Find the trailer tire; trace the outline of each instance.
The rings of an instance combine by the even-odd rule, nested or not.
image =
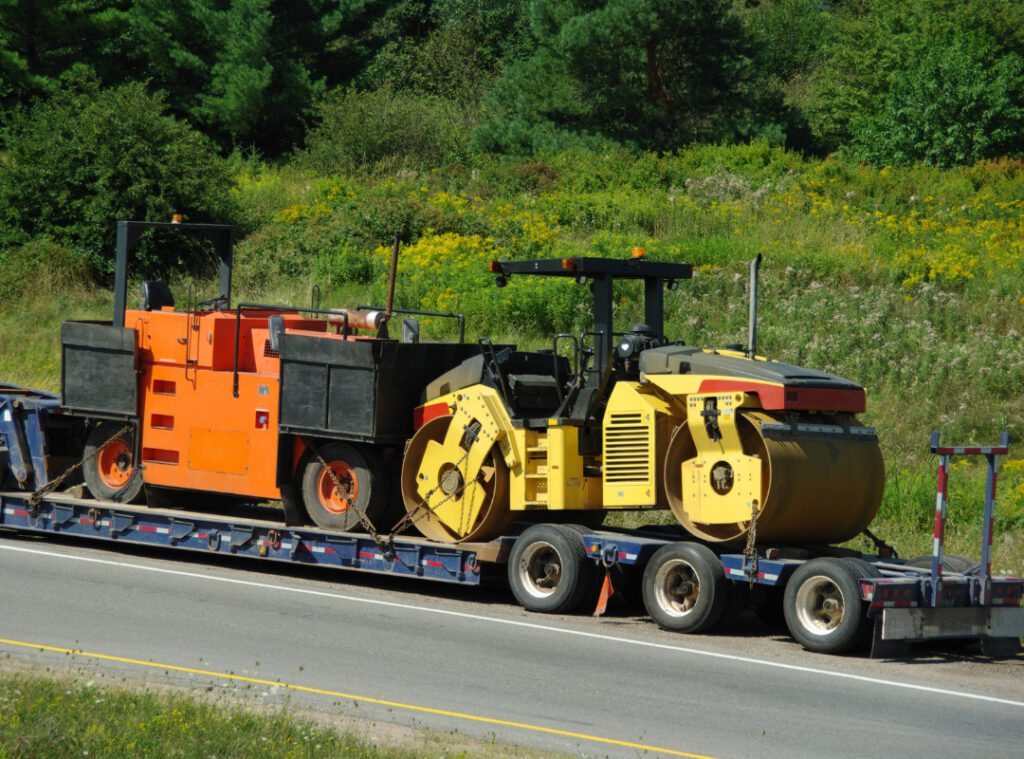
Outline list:
[[[565,613],[577,610],[594,590],[597,565],[587,558],[581,533],[577,528],[567,525],[540,524],[531,526],[518,537],[513,545],[507,566],[509,585],[516,600],[529,611],[548,613]]]
[[[137,466],[133,460],[135,448],[135,436],[131,430],[111,439],[120,426],[117,422],[104,421],[92,426],[87,436],[83,452],[84,465],[82,471],[86,486],[95,499],[123,503],[144,503],[143,479],[141,467]]]
[[[653,555],[644,572],[642,585],[644,605],[648,613],[661,628],[678,632],[697,633],[709,631],[721,621],[728,608],[730,600],[730,588],[720,559],[706,546],[690,542],[666,544]]]
[[[862,642],[869,628],[861,599],[859,581],[867,570],[855,562],[862,561],[831,558],[819,558],[806,562],[795,571],[786,586],[783,605],[786,623],[792,637],[810,652],[836,654],[848,652]]]
[[[387,482],[382,463],[373,452],[347,443],[329,442],[318,447],[319,456],[326,461],[345,488],[345,492],[338,493],[326,468],[312,452],[307,453],[302,466],[301,489],[304,504],[309,517],[320,528],[348,531],[358,528],[360,524],[358,512],[362,513],[374,526],[379,522],[387,505]]]
[[[961,574],[965,572],[978,564],[978,562],[968,557],[956,555],[944,555],[942,562],[943,571],[952,573]],[[932,555],[923,555],[914,558],[906,562],[905,566],[923,569],[930,569],[932,562]]]

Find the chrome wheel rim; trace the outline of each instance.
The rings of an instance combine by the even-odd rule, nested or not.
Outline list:
[[[808,632],[817,636],[826,636],[836,632],[846,614],[846,601],[841,590],[835,582],[826,576],[818,575],[810,578],[803,582],[797,592],[795,602],[797,616],[802,627]]]
[[[675,559],[666,562],[658,570],[654,580],[656,598],[660,608],[672,617],[684,617],[692,612],[700,598],[700,583],[698,575],[694,567],[684,560]]]
[[[526,548],[519,562],[519,576],[521,584],[530,595],[536,598],[547,598],[557,591],[562,577],[562,562],[555,548],[551,544],[541,541],[533,543]]]

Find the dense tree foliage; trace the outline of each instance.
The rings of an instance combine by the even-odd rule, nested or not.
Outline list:
[[[463,0],[49,0],[0,0],[0,105],[6,112],[60,95],[67,82],[89,78],[108,88],[135,81],[152,93],[162,93],[169,112],[213,139],[224,153],[239,149],[278,159],[304,147],[309,134],[330,165],[372,162],[410,149],[412,163],[463,161],[473,150],[521,155],[569,145],[623,146],[669,152],[689,143],[744,141],[757,138],[819,154],[837,151],[879,164],[922,161],[947,166],[1000,155],[1021,156],[1022,62],[1024,58],[1024,5],[1017,0]],[[443,123],[465,133],[457,139],[426,133]],[[370,120],[362,134],[352,126],[356,117]]]
[[[37,238],[48,238],[76,252],[99,279],[112,273],[113,239],[116,219],[169,219],[172,213],[186,211],[195,222],[231,218],[229,169],[208,138],[168,114],[162,96],[148,94],[142,85],[132,83],[100,91],[85,82],[11,115],[1,134],[6,147],[0,169],[0,246],[4,247]],[[141,271],[158,270],[177,263],[178,248],[164,247],[159,254],[144,251],[140,257]]]

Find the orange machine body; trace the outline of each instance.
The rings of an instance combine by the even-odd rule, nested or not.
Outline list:
[[[268,317],[279,312],[247,310],[239,321],[232,311],[190,312],[166,308],[158,311],[127,310],[124,325],[135,330],[138,348],[141,449],[144,482],[151,485],[272,499],[281,497],[277,483],[280,358],[270,349]],[[341,340],[340,325],[287,313],[281,314],[289,333],[305,333]],[[238,393],[234,393],[236,322],[239,326],[238,355]],[[302,453],[298,441],[292,462]]]

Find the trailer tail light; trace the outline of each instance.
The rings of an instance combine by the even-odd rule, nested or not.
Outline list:
[[[918,587],[916,579],[909,582],[899,580],[874,578],[860,580],[862,599],[870,604],[871,608],[881,608],[912,607],[918,605]]]
[[[502,266],[500,261],[493,260],[488,263],[488,272],[498,274],[502,273]]]
[[[1001,578],[992,582],[991,591],[990,604],[994,606],[1009,606],[1011,607],[1020,606],[1022,598],[1022,590],[1024,590],[1024,582],[1020,578],[1011,577],[1007,578]]]
[[[570,271],[574,270],[576,265],[574,258],[563,258],[561,263],[562,269],[566,271]]]
[[[873,599],[875,585],[872,580],[860,580],[860,589],[862,600],[866,602],[871,602]]]

